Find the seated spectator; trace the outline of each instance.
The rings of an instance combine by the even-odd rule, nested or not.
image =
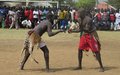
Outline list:
[[[31,28],[32,25],[30,20],[27,19],[22,21],[22,25],[27,28]]]
[[[79,23],[78,22],[74,22],[71,20],[68,22],[69,30],[79,30]]]

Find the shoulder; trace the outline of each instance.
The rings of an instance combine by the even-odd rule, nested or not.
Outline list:
[[[47,25],[51,24],[49,20],[44,20],[39,24]]]

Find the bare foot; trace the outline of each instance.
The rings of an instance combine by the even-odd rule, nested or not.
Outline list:
[[[100,68],[99,72],[104,72],[104,68]]]
[[[20,63],[19,70],[24,70],[22,65]]]
[[[20,66],[19,70],[24,70],[23,67]]]

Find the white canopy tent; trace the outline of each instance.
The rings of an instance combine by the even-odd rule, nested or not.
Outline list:
[[[30,5],[35,6],[41,6],[50,7],[48,6],[52,7],[52,5],[50,3],[46,2],[41,2],[37,3],[39,2],[35,2]]]
[[[10,5],[14,5],[17,3],[21,2],[25,2],[27,7],[29,3],[32,2],[33,2],[33,5],[38,5],[47,6],[51,6],[52,7],[51,3],[56,3],[57,7],[59,7],[59,2],[58,1],[46,0],[0,0],[0,2],[5,2]],[[15,4],[13,4],[13,3],[14,3]]]

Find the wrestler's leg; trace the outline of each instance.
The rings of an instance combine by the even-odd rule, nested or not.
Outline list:
[[[26,48],[25,50],[25,54],[20,64],[20,70],[23,70],[24,66],[30,55],[30,51],[31,53],[33,51],[33,47],[31,41],[30,43],[30,47]]]
[[[82,68],[82,63],[83,51],[82,50],[78,50],[78,67],[73,70],[81,70]]]
[[[100,52],[95,52],[96,58],[98,60],[100,67],[100,72],[104,72],[104,68],[102,63],[101,56]]]
[[[46,70],[49,70],[49,51],[47,47],[48,46],[44,46],[40,48],[43,52],[44,53],[44,57],[46,65]]]
[[[25,54],[23,58],[21,63],[20,64],[20,70],[23,70],[25,64],[27,60],[30,55],[29,51],[27,50],[25,50]]]

